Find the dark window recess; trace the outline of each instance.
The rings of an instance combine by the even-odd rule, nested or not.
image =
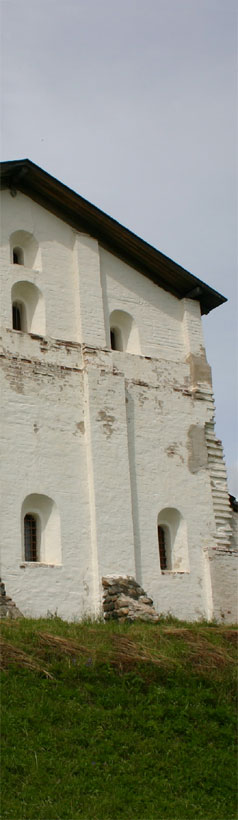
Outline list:
[[[159,548],[160,562],[161,570],[165,570],[168,568],[167,565],[166,544],[166,536],[164,528],[160,526],[158,526],[158,542]]]
[[[25,561],[37,561],[37,524],[36,517],[31,514],[27,514],[24,519],[24,539]]]
[[[20,248],[14,248],[13,251],[13,264],[17,264],[22,265],[24,264],[24,256],[22,248],[18,247]]]
[[[112,329],[111,328],[110,334],[111,344],[111,348],[112,350],[116,350],[116,335],[114,330]]]
[[[112,350],[123,351],[123,342],[122,333],[120,328],[115,327],[110,329],[111,348]]]
[[[14,304],[13,303],[12,310],[12,326],[14,330],[18,330],[19,332],[22,328],[21,315],[21,309],[20,305]]]

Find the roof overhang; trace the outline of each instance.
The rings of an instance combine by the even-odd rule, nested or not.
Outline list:
[[[9,188],[13,194],[18,190],[25,194],[78,231],[84,231],[97,239],[102,246],[133,267],[160,287],[171,293],[178,298],[189,298],[199,300],[202,314],[206,314],[226,301],[226,298],[165,255],[143,240],[109,216],[29,160],[25,159],[0,163],[0,188]]]

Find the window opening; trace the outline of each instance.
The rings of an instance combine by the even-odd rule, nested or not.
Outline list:
[[[118,328],[111,328],[110,331],[111,349],[113,350],[122,351],[123,349],[122,334],[120,329]]]
[[[110,333],[111,345],[112,350],[116,350],[116,344],[115,333],[114,329],[111,329]]]
[[[26,514],[24,520],[24,537],[25,561],[37,561],[37,521],[35,516],[31,514]]]
[[[22,331],[22,314],[21,305],[17,303],[13,303],[12,308],[12,326],[14,330]]]
[[[13,250],[13,264],[25,265],[24,264],[24,256],[23,249],[19,247],[15,247]]]
[[[167,570],[168,568],[167,556],[166,549],[166,534],[165,530],[162,526],[158,526],[158,542],[159,548],[160,562],[161,570]]]

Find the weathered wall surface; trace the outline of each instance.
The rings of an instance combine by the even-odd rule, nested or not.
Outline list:
[[[4,213],[2,237],[1,318],[2,333],[1,374],[2,417],[1,422],[3,516],[1,533],[2,575],[7,591],[23,614],[38,616],[52,612],[69,619],[101,611],[101,576],[133,576],[152,598],[158,612],[170,612],[182,618],[212,617],[219,609],[216,590],[222,588],[222,573],[217,572],[214,550],[219,543],[223,550],[225,568],[231,539],[231,518],[222,453],[214,436],[214,409],[210,369],[205,356],[199,304],[189,299],[179,301],[100,247],[93,238],[79,234],[20,193],[14,198],[4,191]],[[21,513],[23,502],[31,494],[51,500],[59,514],[61,540],[58,563],[24,561],[23,535]],[[20,281],[36,286],[42,292],[45,308],[45,332],[29,333],[12,330],[11,288]],[[110,314],[116,310],[129,312],[138,331],[139,347],[134,354],[110,350]],[[160,571],[157,528],[159,515],[166,516],[176,531],[176,545],[171,570]],[[28,232],[31,251],[24,259],[34,267],[12,264],[11,243],[19,230]]]
[[[232,509],[231,516],[231,528],[232,532],[231,541],[231,548],[238,551],[238,512],[237,508],[236,509]],[[236,501],[235,507],[237,507],[237,502]],[[232,508],[232,503],[231,506]]]
[[[238,590],[238,550],[222,551],[215,550],[210,559],[211,569],[211,577],[213,592],[213,617],[219,621],[223,621],[227,623],[233,623],[237,622],[238,610],[237,589]]]
[[[71,228],[24,195],[18,192],[15,198],[11,196],[9,191],[2,191],[1,223],[1,289],[0,296],[2,327],[12,327],[11,310],[11,289],[15,282],[22,280],[33,283],[40,288],[44,299],[46,310],[46,335],[56,338],[76,341],[79,337],[78,318],[76,314],[75,289],[75,274],[73,261],[74,233]],[[25,266],[12,265],[11,248],[11,235],[20,230],[32,234],[39,249],[35,261],[34,267],[28,267],[27,247],[25,254]]]
[[[129,356],[115,352],[98,351],[48,340],[43,341],[9,331],[4,336],[9,351],[1,359],[7,403],[2,425],[6,462],[4,470],[3,504],[6,511],[3,530],[2,571],[8,591],[24,614],[41,614],[49,610],[70,618],[99,607],[99,581],[103,574],[134,573],[152,596],[158,611],[170,611],[183,617],[193,618],[209,613],[204,575],[203,551],[213,539],[214,522],[209,475],[205,465],[193,454],[193,473],[190,468],[189,429],[198,427],[200,436],[202,403],[197,403],[187,389],[187,363],[182,364],[179,383],[177,364]],[[61,516],[62,565],[53,567],[24,562],[20,525],[21,507],[25,497],[32,492],[45,494],[54,499]],[[174,571],[161,573],[158,554],[157,517],[162,508],[172,507],[179,510],[186,524],[187,564]]]
[[[146,356],[176,360],[181,360],[184,355],[184,347],[182,321],[183,308],[181,302],[169,293],[163,290],[107,251],[100,247],[100,262],[107,345],[110,346],[109,325],[110,314],[115,310],[124,310],[129,312],[133,317],[139,332],[139,352]]]
[[[1,558],[2,564],[2,573],[8,592],[24,614],[39,615],[57,611],[64,617],[77,616],[78,612],[91,611],[93,574],[90,540],[90,517],[84,424],[83,379],[79,351],[67,345],[55,345],[49,341],[41,352],[41,341],[14,332],[6,334],[14,349],[14,358],[9,351],[2,354],[1,360],[3,380],[1,384],[1,395],[6,395],[1,420],[2,466],[3,471],[2,492]],[[27,563],[24,559],[23,537],[21,521],[21,509],[25,498],[32,493],[43,494],[53,499],[60,513],[62,549],[62,561],[60,565],[49,566],[42,563]]]
[[[236,509],[232,509],[232,503],[230,506],[231,519],[230,517],[231,535],[229,549],[223,548],[219,545],[212,550],[210,557],[212,586],[213,590],[213,601],[214,617],[227,623],[237,622],[238,610],[238,519],[237,502]]]

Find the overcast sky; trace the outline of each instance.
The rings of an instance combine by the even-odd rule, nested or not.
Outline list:
[[[27,157],[95,204],[229,298],[228,303],[212,312],[203,320],[208,359],[212,366],[216,405],[217,435],[222,438],[228,467],[230,492],[238,495],[237,456],[237,317],[236,140],[235,125],[236,117],[237,31],[236,0],[107,0],[1,0],[2,64],[1,159],[8,160]]]

